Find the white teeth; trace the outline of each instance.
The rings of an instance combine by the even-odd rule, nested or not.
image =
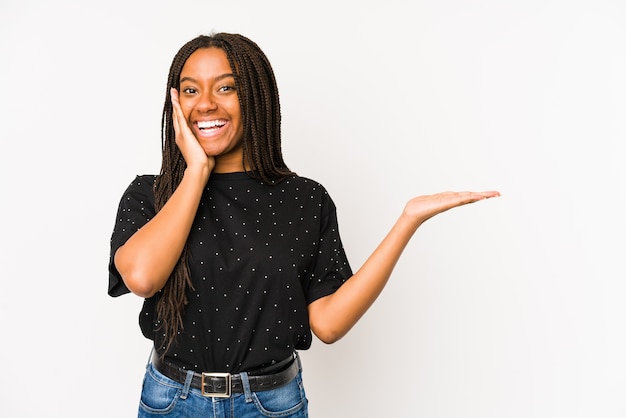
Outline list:
[[[198,128],[203,129],[218,127],[225,125],[225,122],[222,120],[213,120],[211,121],[199,121],[197,122]]]

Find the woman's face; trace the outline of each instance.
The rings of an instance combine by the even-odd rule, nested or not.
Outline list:
[[[192,53],[183,66],[180,77],[179,101],[185,117],[190,127],[207,155],[216,157],[216,162],[221,166],[225,165],[232,167],[232,171],[240,171],[243,167],[243,149],[242,145],[243,129],[239,99],[235,87],[235,81],[226,54],[222,49],[213,47],[199,49]]]

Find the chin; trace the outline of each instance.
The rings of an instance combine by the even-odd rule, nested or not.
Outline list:
[[[202,148],[207,156],[215,157],[229,152],[229,150],[224,147],[208,146],[203,146]]]

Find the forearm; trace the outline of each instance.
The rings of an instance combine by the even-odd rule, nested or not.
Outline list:
[[[391,273],[404,249],[417,229],[422,223],[436,215],[452,208],[499,196],[499,191],[487,191],[485,192],[446,192],[415,197],[408,202],[402,214],[389,233],[362,267],[333,294],[320,299],[309,305],[309,318],[312,330],[321,340],[330,343],[342,338],[367,310],[379,295],[390,277]]]
[[[129,290],[142,297],[151,297],[164,286],[180,257],[188,237],[210,171],[205,168],[192,169],[188,167],[180,184],[161,210],[145,225],[140,229],[121,247],[117,251],[114,259],[115,265]]]
[[[309,307],[311,326],[314,333],[323,341],[327,343],[335,342],[345,335],[363,315],[380,295],[404,249],[421,223],[422,222],[403,213],[383,240],[358,271],[349,279],[333,294],[313,302]]]

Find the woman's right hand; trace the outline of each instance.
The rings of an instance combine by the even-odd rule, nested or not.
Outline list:
[[[173,194],[151,220],[131,236],[117,251],[114,259],[115,265],[129,290],[138,295],[145,298],[151,297],[165,285],[180,258],[189,234],[207,181],[215,165],[215,158],[207,156],[188,124],[179,102],[177,90],[171,88],[171,98],[173,109],[172,119],[175,132],[175,140],[187,164],[183,177]]]
[[[211,173],[215,165],[215,159],[211,156],[207,156],[188,124],[181,107],[179,100],[179,96],[178,92],[175,88],[171,88],[170,93],[173,111],[172,117],[175,134],[175,141],[181,152],[185,160],[188,167],[207,167]]]

